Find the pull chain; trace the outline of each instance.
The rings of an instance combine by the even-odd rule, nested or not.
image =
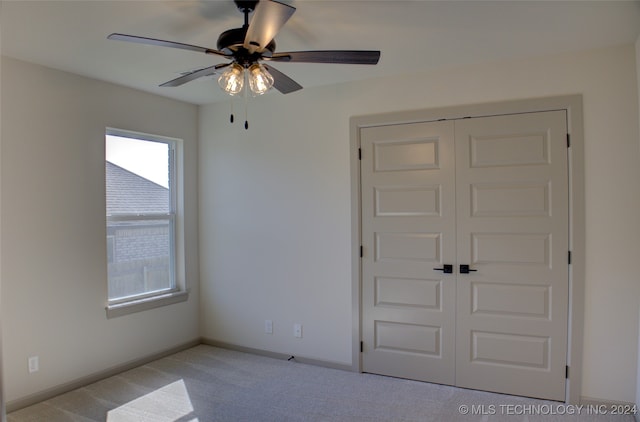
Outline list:
[[[230,99],[230,106],[231,110],[230,117],[230,123],[234,123],[234,105],[233,96],[231,96]]]
[[[245,121],[245,125],[244,123],[245,130],[248,130],[249,125],[248,122],[248,100],[247,93],[248,89],[247,84],[248,86],[248,81],[245,80],[244,97],[244,101]],[[245,74],[246,76],[246,71]]]

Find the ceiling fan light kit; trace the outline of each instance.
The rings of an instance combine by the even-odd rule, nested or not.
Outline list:
[[[236,63],[232,63],[221,75],[218,79],[218,83],[222,89],[224,91],[230,95],[236,95],[242,92],[244,85],[244,68]]]
[[[218,83],[222,90],[230,95],[234,96],[242,93],[246,86],[245,80],[247,80],[252,96],[262,95],[272,88],[274,81],[273,76],[266,70],[264,66],[258,63],[253,63],[246,69],[242,66],[234,62],[222,73],[218,79]]]
[[[251,91],[254,96],[261,95],[265,93],[272,88],[274,81],[273,76],[266,70],[264,66],[259,63],[255,63],[250,66],[248,70],[247,77],[249,81],[249,86]]]
[[[180,49],[225,57],[232,62],[218,64],[186,74],[160,85],[164,87],[176,87],[201,77],[214,75],[224,69],[218,79],[218,83],[224,92],[233,96],[250,89],[252,96],[262,95],[272,87],[284,94],[290,93],[302,89],[301,85],[271,65],[263,65],[259,61],[282,62],[353,64],[376,65],[380,59],[380,51],[366,50],[337,50],[282,52],[276,53],[275,36],[297,9],[289,5],[272,0],[250,1],[234,0],[235,4],[244,15],[244,26],[222,32],[217,41],[217,49],[213,49],[176,42],[116,33],[109,35],[108,39],[125,41]],[[253,12],[250,22],[248,15]]]

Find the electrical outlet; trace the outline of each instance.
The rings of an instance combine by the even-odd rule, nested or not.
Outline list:
[[[29,373],[34,373],[38,371],[39,371],[39,357],[37,356],[33,356],[28,358],[28,367]]]
[[[302,325],[300,324],[294,324],[294,329],[293,331],[294,337],[301,338],[302,338]]]
[[[265,320],[265,333],[268,334],[273,334],[273,324],[272,320]]]

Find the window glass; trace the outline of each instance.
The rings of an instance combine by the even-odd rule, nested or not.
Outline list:
[[[108,296],[110,304],[162,294],[175,289],[175,206],[173,144],[169,142],[145,137],[138,134],[134,137],[116,136],[107,132],[106,141],[106,203],[107,225]]]

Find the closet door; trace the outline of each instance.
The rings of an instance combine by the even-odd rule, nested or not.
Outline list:
[[[565,111],[535,113],[459,120],[455,124],[458,270],[457,287],[456,386],[557,400],[565,400],[565,371],[567,347],[568,289],[568,174]],[[470,272],[460,272],[460,264],[469,266]]]
[[[362,233],[363,254],[362,261],[362,328],[363,344],[362,371],[447,384],[454,384],[455,342],[455,273],[443,273],[444,264],[454,265],[455,256],[455,217],[453,121],[445,121],[362,128],[361,133],[361,175]]]
[[[544,112],[362,128],[361,135],[362,312],[362,371],[464,387],[562,401],[565,397],[565,373],[567,349],[568,275],[568,167],[565,111]],[[451,264],[451,273],[442,271]]]

